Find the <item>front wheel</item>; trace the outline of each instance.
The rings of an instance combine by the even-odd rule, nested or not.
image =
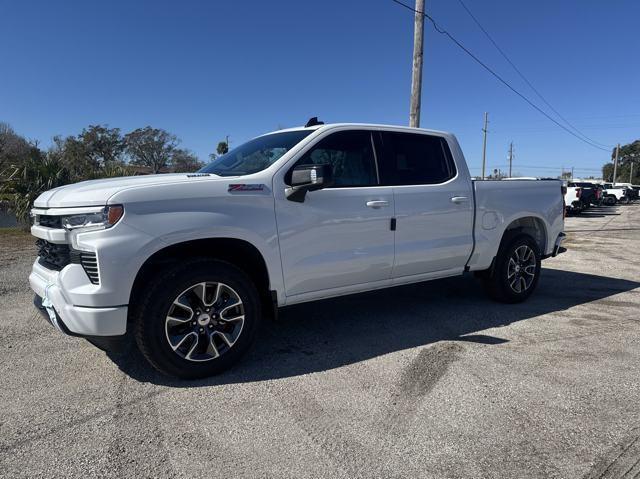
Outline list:
[[[485,289],[492,298],[498,301],[508,303],[517,303],[526,300],[533,292],[537,286],[541,269],[541,257],[539,248],[536,242],[528,235],[519,235],[500,247],[495,261],[493,272],[483,278]]]
[[[261,317],[259,296],[254,284],[243,271],[228,263],[221,261],[203,259],[189,261],[169,268],[155,279],[149,286],[148,290],[135,314],[135,338],[139,348],[147,360],[163,374],[189,379],[211,376],[227,369],[240,359],[252,343]]]

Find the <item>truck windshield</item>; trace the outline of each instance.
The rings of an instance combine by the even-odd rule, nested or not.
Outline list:
[[[315,130],[296,130],[265,135],[253,139],[217,158],[198,172],[205,173],[210,173],[222,176],[237,176],[246,175],[258,172],[270,166],[288,151]]]

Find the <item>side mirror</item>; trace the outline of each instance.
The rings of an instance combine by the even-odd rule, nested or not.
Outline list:
[[[325,188],[333,185],[333,170],[331,165],[327,164],[320,164],[318,165],[299,165],[293,169],[291,179],[291,186],[285,189],[285,194],[288,200],[299,202],[304,202],[307,191],[313,191]]]

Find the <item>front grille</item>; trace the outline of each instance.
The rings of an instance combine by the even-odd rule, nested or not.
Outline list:
[[[92,284],[100,284],[96,253],[81,251],[71,248],[65,244],[56,244],[40,239],[35,242],[38,249],[39,263],[46,268],[59,271],[69,264],[81,264],[84,270]]]
[[[37,222],[40,226],[59,229],[62,228],[62,216],[41,215],[37,215]]]
[[[68,245],[64,244],[55,244],[38,238],[36,245],[38,249],[39,263],[49,269],[58,271],[60,270],[70,263],[70,249]]]

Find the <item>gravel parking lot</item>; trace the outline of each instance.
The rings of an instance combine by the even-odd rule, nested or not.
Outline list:
[[[33,309],[27,278],[35,253],[31,237],[13,232],[0,232],[0,378],[0,476],[5,477],[333,477],[484,477],[633,478],[640,474],[640,205],[597,208],[566,221],[568,253],[545,261],[539,289],[530,301],[516,306],[490,302],[472,275],[293,307],[283,311],[279,322],[266,324],[252,352],[234,370],[212,379],[192,382],[172,381],[153,372],[130,344],[108,354],[84,340],[59,336]]]

